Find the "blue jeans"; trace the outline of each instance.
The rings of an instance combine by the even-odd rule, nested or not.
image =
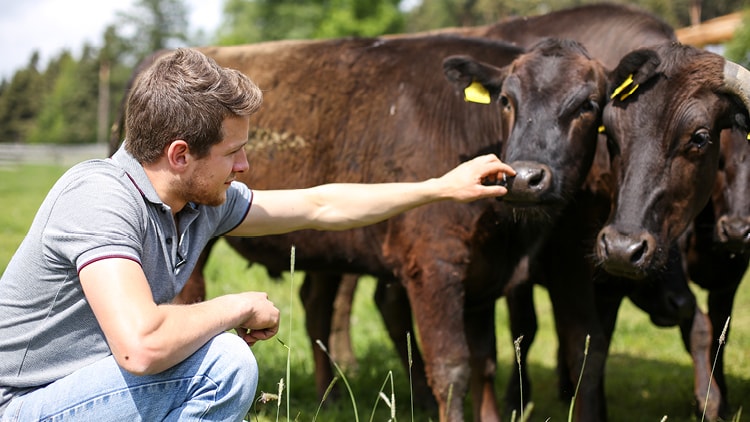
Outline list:
[[[254,356],[245,342],[235,334],[223,333],[215,337],[183,362],[159,374],[144,376],[135,376],[121,369],[112,356],[85,367],[49,385],[13,399],[3,414],[1,422],[22,421],[90,421],[94,422],[125,421],[241,421],[252,406],[258,380],[258,367]]]

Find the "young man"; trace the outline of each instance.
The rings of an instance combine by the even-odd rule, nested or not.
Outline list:
[[[306,189],[278,191],[253,191],[233,178],[249,168],[244,148],[248,140],[249,117],[261,105],[261,92],[244,74],[223,68],[196,50],[179,49],[160,60],[140,77],[129,96],[127,108],[127,142],[111,159],[88,161],[73,167],[58,181],[44,201],[28,233],[0,280],[0,413],[3,421],[60,418],[64,420],[241,420],[253,404],[259,370],[248,345],[274,337],[279,327],[279,311],[263,292],[246,292],[227,295],[191,305],[170,304],[187,280],[202,249],[211,238],[220,235],[258,236],[302,229],[341,230],[376,223],[417,206],[441,200],[467,201],[506,194],[504,186],[484,186],[481,181],[515,173],[491,154],[461,164],[442,177],[416,183],[356,184],[330,184]],[[225,332],[234,328],[239,336]]]

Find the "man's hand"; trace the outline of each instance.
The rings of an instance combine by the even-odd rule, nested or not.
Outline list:
[[[494,154],[487,154],[475,158],[461,164],[438,179],[440,183],[444,185],[444,193],[447,198],[462,202],[468,202],[481,198],[502,196],[508,192],[507,187],[497,183],[498,180],[503,180],[505,176],[515,176],[516,172],[508,165],[499,160]]]
[[[272,338],[278,331],[280,320],[280,312],[268,298],[267,294],[263,292],[247,292],[242,294],[247,296],[247,300],[252,302],[253,313],[251,317],[234,330],[250,347],[260,340],[266,340]]]

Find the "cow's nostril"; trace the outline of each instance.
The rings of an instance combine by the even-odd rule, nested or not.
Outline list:
[[[546,173],[544,169],[539,169],[529,180],[529,185],[532,186],[538,186],[542,184],[545,180]]]
[[[636,263],[641,261],[648,250],[648,244],[645,240],[635,245],[631,248],[630,258],[632,263]]]

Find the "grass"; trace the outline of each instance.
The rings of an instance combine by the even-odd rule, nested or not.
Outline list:
[[[262,422],[282,420],[323,421],[356,420],[342,380],[337,384],[342,390],[341,400],[334,404],[326,403],[320,410],[314,387],[312,360],[312,346],[305,333],[303,312],[297,293],[303,273],[285,274],[282,280],[270,280],[262,266],[248,266],[225,242],[219,242],[206,270],[207,288],[209,297],[241,290],[266,291],[281,311],[283,320],[277,339],[256,344],[253,349],[262,371],[257,393],[278,394],[280,380],[290,371],[288,390],[283,391],[281,402],[256,403],[251,420]],[[610,421],[660,421],[666,415],[669,421],[699,421],[692,413],[692,371],[689,357],[683,348],[678,328],[658,328],[628,301],[622,306],[607,366],[606,383]],[[401,366],[372,299],[376,281],[365,276],[360,282],[353,307],[352,340],[359,364],[359,372],[346,374],[357,406],[358,420],[386,421],[391,417],[391,411],[380,397],[381,390],[391,400],[391,387],[396,401],[396,419],[403,421],[427,421],[427,416],[415,408],[413,418],[409,400],[409,379],[407,371]],[[4,270],[15,249],[22,239],[44,195],[65,168],[53,166],[24,166],[0,170],[0,202],[4,205],[0,218],[0,271]],[[566,421],[570,404],[556,399],[555,356],[557,345],[549,300],[545,290],[538,287],[535,291],[540,328],[529,358],[529,368],[534,385],[531,393],[534,404],[531,421]],[[750,408],[750,283],[747,275],[736,297],[729,339],[725,347],[725,363],[732,405],[742,407],[746,414]],[[498,357],[497,392],[501,395],[515,361],[513,341],[507,328],[507,310],[503,300],[497,303]],[[695,290],[700,302],[705,307],[705,293]],[[471,412],[467,402],[467,416]]]

